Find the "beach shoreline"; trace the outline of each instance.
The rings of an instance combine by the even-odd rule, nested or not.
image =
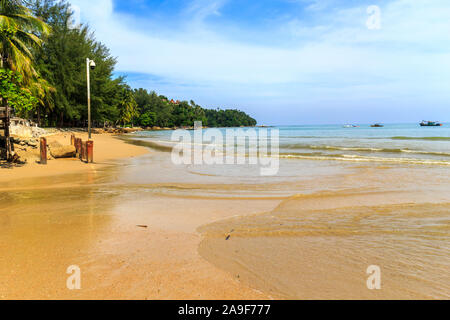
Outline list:
[[[30,165],[35,175],[25,175],[27,167],[10,170],[21,174],[21,179],[6,179],[0,196],[5,205],[0,211],[0,249],[3,254],[0,260],[0,299],[227,299],[418,299],[446,298],[449,282],[443,271],[449,262],[443,251],[449,240],[446,234],[450,199],[447,192],[450,181],[445,167],[371,163],[351,164],[336,161],[282,160],[279,177],[261,177],[245,167],[176,166],[172,162],[170,149],[155,145],[155,139],[131,136],[95,135],[97,150],[94,154],[95,164],[87,164],[75,159],[49,161],[50,166]],[[383,291],[370,291],[366,286],[366,267],[378,263],[383,269]],[[68,266],[78,266],[82,273],[82,290],[68,290],[66,285]],[[438,180],[430,180],[427,185],[417,184],[417,179],[442,174]],[[66,142],[71,137],[68,133],[59,137]]]
[[[276,201],[261,201],[250,206],[244,206],[245,201],[216,201],[172,199],[157,196],[150,198],[142,208],[139,204],[141,197],[126,200],[127,206],[123,208],[122,189],[128,185],[115,182],[123,168],[133,167],[133,163],[153,156],[149,149],[128,143],[123,137],[108,134],[94,135],[94,164],[86,164],[77,159],[60,159],[49,161],[47,166],[31,163],[23,167],[10,169],[1,169],[0,174],[5,205],[0,211],[0,248],[2,255],[0,262],[0,299],[177,299],[269,299],[269,296],[244,285],[227,273],[213,266],[198,254],[198,247],[202,236],[195,230],[201,225],[232,216],[261,212],[276,205]],[[82,274],[82,290],[69,290],[66,286],[67,268],[72,265],[80,266]],[[49,140],[67,141],[71,137],[70,132],[49,136]],[[114,195],[102,194],[103,185],[113,190]],[[79,137],[86,138],[86,134],[75,133]]]
[[[50,159],[46,165],[39,164],[39,148],[34,149],[28,148],[28,152],[25,153],[26,160],[26,164],[13,164],[8,167],[0,168],[0,183],[5,183],[23,179],[54,176],[68,174],[84,173],[90,171],[99,169],[109,165],[113,165],[117,160],[131,158],[143,155],[149,152],[148,148],[132,145],[121,139],[122,135],[109,133],[93,134],[94,148],[94,163],[85,163],[76,158],[58,159]],[[86,132],[73,131],[69,130],[68,131],[52,133],[46,136],[47,144],[56,143],[60,145],[70,145],[70,140],[72,134],[84,141],[88,140],[88,136]],[[17,151],[18,155],[25,154],[21,150]]]

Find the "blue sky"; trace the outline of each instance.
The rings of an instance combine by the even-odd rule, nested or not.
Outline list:
[[[397,122],[413,122],[427,119],[450,121],[450,3],[446,0],[229,0],[134,0],[124,1],[102,0],[70,0],[79,9],[81,21],[89,23],[99,40],[111,48],[111,53],[118,58],[117,73],[127,75],[128,82],[134,87],[142,87],[179,100],[193,100],[205,107],[239,108],[251,114],[262,124],[295,124]],[[380,28],[368,28],[367,23],[375,13],[367,8],[375,5],[379,9]]]

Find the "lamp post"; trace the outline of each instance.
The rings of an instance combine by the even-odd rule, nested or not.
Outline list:
[[[89,141],[91,138],[91,106],[90,87],[90,71],[91,69],[94,70],[96,66],[95,62],[94,61],[87,58],[86,63],[87,61],[87,89],[88,117],[88,131]]]

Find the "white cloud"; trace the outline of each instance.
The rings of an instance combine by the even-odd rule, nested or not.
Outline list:
[[[71,2],[81,8],[82,19],[87,20],[96,32],[97,38],[111,48],[113,55],[118,57],[118,70],[125,72],[147,73],[160,76],[174,83],[187,83],[212,86],[219,96],[236,95],[243,91],[252,92],[253,97],[263,97],[271,87],[271,95],[282,97],[298,96],[311,101],[317,101],[317,95],[329,95],[330,100],[348,95],[354,100],[372,96],[374,92],[384,98],[394,95],[405,96],[410,93],[433,91],[448,99],[447,87],[450,83],[450,21],[450,7],[446,0],[395,0],[382,7],[382,30],[368,30],[365,25],[367,19],[366,6],[326,12],[315,22],[302,23],[300,19],[289,20],[268,36],[290,37],[291,41],[299,41],[297,45],[279,47],[265,44],[244,43],[233,40],[232,36],[208,29],[207,18],[219,15],[224,1],[193,1],[186,12],[186,17],[190,17],[181,31],[166,30],[163,25],[151,30],[138,29],[131,17],[114,12],[112,0],[72,0]],[[320,10],[312,1],[312,9]],[[314,91],[309,88],[312,82],[315,86]],[[358,85],[362,80],[365,85]],[[314,92],[314,96],[307,93]]]
[[[220,16],[220,9],[226,2],[226,0],[194,0],[188,7],[186,11],[186,15],[191,15],[195,20],[199,20],[203,21],[206,18],[212,15]]]

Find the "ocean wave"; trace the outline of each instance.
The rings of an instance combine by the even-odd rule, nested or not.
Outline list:
[[[392,140],[417,140],[434,141],[450,141],[450,137],[416,137],[398,136],[394,136],[396,137],[391,137]]]
[[[313,145],[296,144],[292,145],[282,146],[283,148],[292,149],[318,150],[327,151],[353,151],[357,152],[378,153],[395,153],[399,154],[403,153],[414,154],[420,154],[424,155],[437,156],[450,157],[450,153],[433,151],[416,150],[397,148],[381,148],[359,147],[351,147],[335,146]]]
[[[338,154],[332,154],[328,155],[324,154],[280,154],[279,158],[290,159],[319,160],[332,160],[339,161],[362,162],[380,162],[387,163],[410,164],[433,165],[439,165],[450,166],[450,161],[440,160],[425,159],[411,158],[398,158],[376,157],[370,157],[358,155]]]
[[[280,136],[280,138],[289,139],[312,139],[327,140],[331,139],[352,140],[358,139],[377,140],[408,140],[431,141],[450,141],[450,137],[441,136],[427,137],[402,136],[363,136],[365,135],[357,136],[341,136],[337,135],[333,136],[329,135],[325,136],[326,135],[318,135],[314,136]]]
[[[428,161],[442,163],[440,162],[447,163],[447,161],[436,159],[397,158],[383,157],[374,157],[364,156],[363,154],[378,154],[382,153],[393,154],[399,154],[420,155],[432,157],[441,157],[445,158],[450,157],[450,153],[446,152],[418,150],[414,150],[406,148],[387,148],[365,147],[348,147],[340,146],[320,145],[298,144],[280,145],[280,151],[284,150],[288,152],[281,152],[281,157],[314,157],[330,159],[334,158],[355,157],[355,154],[342,154],[345,152],[353,152],[357,153],[356,157],[363,159],[399,159],[403,162],[418,161]],[[173,145],[180,143],[178,142],[146,139],[142,140],[133,139],[131,140],[133,144],[149,147],[158,151],[171,152],[173,148]],[[216,152],[224,151],[227,145],[216,145]],[[313,152],[291,152],[288,150],[307,150]],[[211,146],[211,144],[206,143],[197,145],[206,146]],[[189,145],[193,146],[197,144],[190,143]],[[333,153],[326,153],[331,151],[336,151]],[[235,144],[236,148],[239,145]],[[341,151],[342,153],[337,153]]]

